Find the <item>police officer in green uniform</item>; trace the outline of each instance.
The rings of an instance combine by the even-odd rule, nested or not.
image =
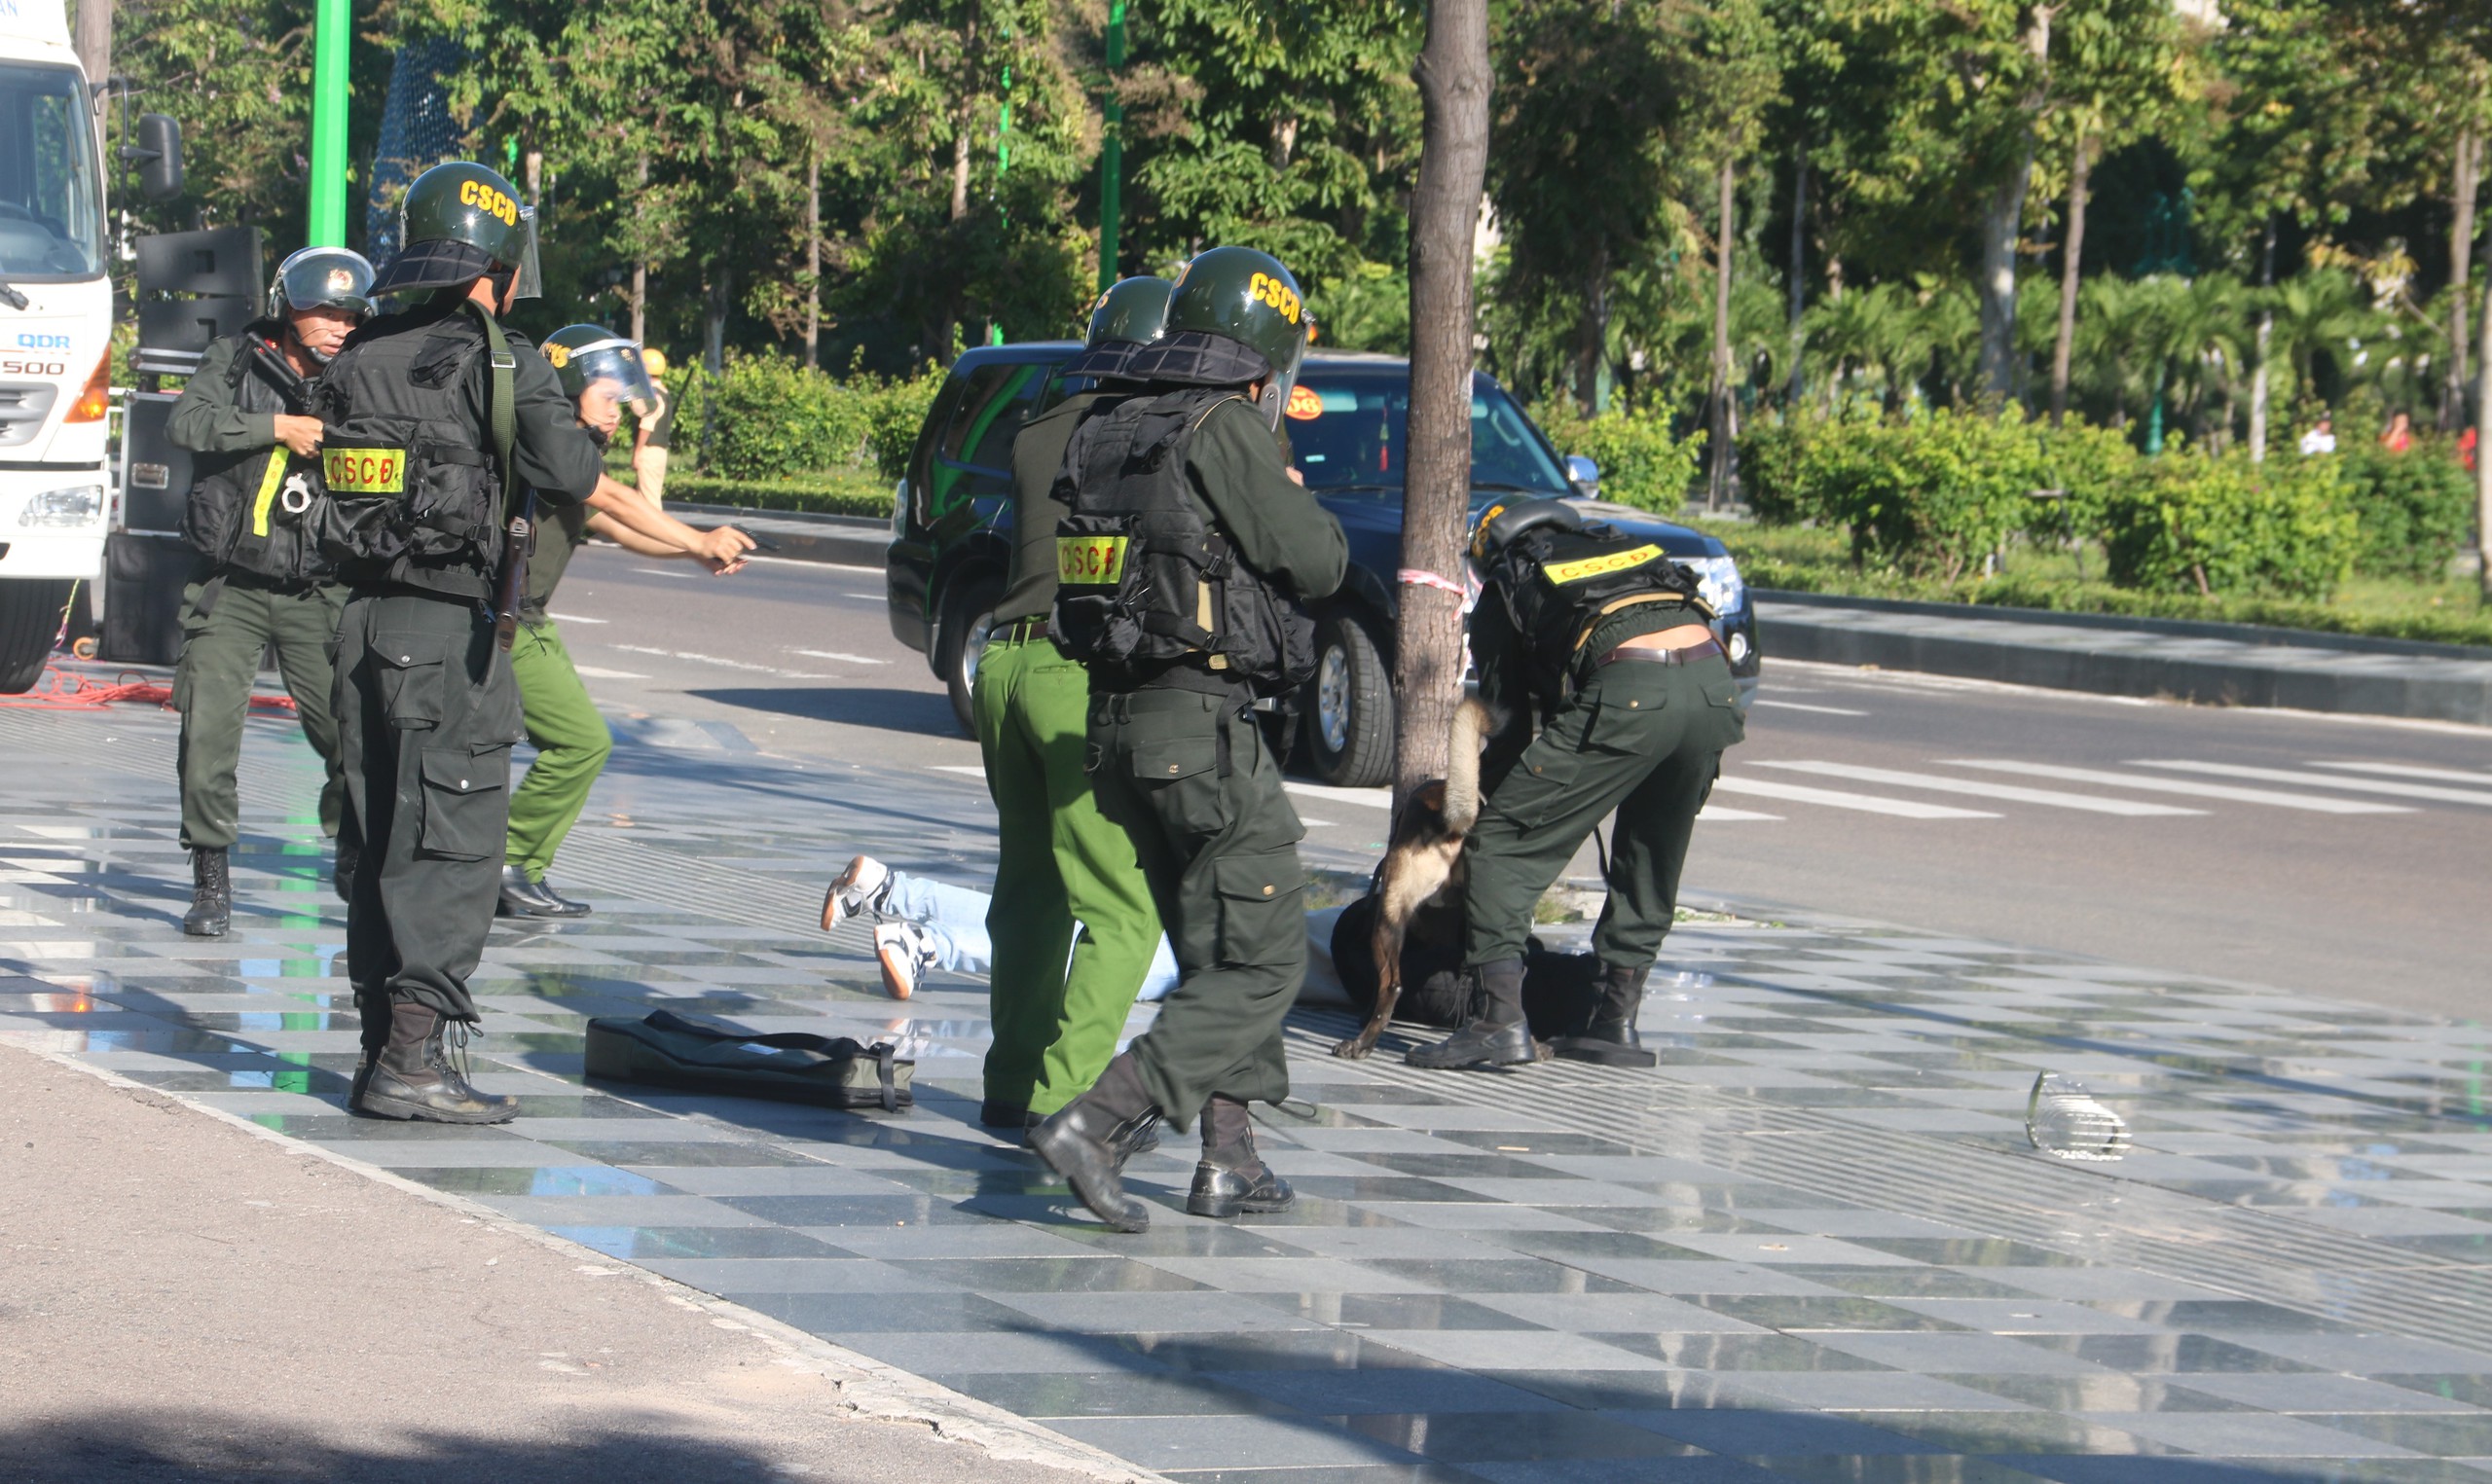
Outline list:
[[[1050,629],[1055,641],[1089,666],[1088,765],[1102,811],[1132,837],[1183,975],[1151,1029],[1107,1065],[1094,1086],[1032,1130],[1031,1144],[1092,1212],[1118,1231],[1144,1230],[1149,1211],[1122,1191],[1120,1167],[1162,1115],[1181,1130],[1200,1116],[1203,1147],[1187,1209],[1204,1216],[1287,1209],[1294,1194],[1254,1150],[1248,1103],[1284,1099],[1289,1085],[1280,1028],[1302,984],[1305,962],[1300,824],[1251,706],[1299,685],[1312,670],[1312,631],[1301,604],[1335,593],[1346,572],[1346,543],[1338,523],[1293,478],[1278,442],[1277,423],[1304,352],[1308,328],[1296,280],[1275,258],[1250,249],[1224,246],[1195,257],[1179,275],[1164,338],[1134,352],[1122,372],[1139,389],[1100,400],[1075,429],[1057,489],[1071,512],[1058,526],[1058,593]]]
[[[1051,490],[1074,429],[1138,347],[1162,336],[1172,285],[1162,277],[1131,277],[1106,291],[1091,314],[1085,349],[1060,375],[1092,382],[1031,420],[1017,435],[1012,449],[1015,547],[1008,589],[994,609],[993,629],[974,674],[972,707],[989,788],[998,810],[998,868],[986,923],[994,948],[990,994],[993,1038],[985,1062],[981,1122],[1017,1133],[1089,1087],[1110,1059],[1160,938],[1159,921],[1131,841],[1100,813],[1084,765],[1089,686],[1085,672],[1048,638],[1048,619],[1057,590],[1057,524],[1069,512]]]
[[[584,504],[552,506],[536,524],[510,657],[529,742],[538,752],[510,797],[508,829],[497,909],[502,916],[561,918],[584,916],[592,909],[560,894],[545,877],[611,751],[611,734],[585,689],[547,607],[576,547],[593,531],[642,557],[699,557],[719,572],[739,571],[751,538],[729,526],[703,532],[663,514],[636,490],[601,474],[596,490]],[[648,408],[652,393],[638,344],[600,325],[576,323],[548,335],[542,350],[574,409],[577,423],[603,450],[611,441],[626,407]]]
[[[347,932],[349,971],[363,1014],[365,1056],[350,1104],[368,1116],[490,1124],[515,1116],[518,1101],[474,1089],[445,1044],[445,1031],[479,1019],[467,987],[493,922],[505,845],[509,747],[523,736],[517,687],[495,632],[495,593],[522,481],[554,509],[585,499],[598,486],[600,456],[547,363],[497,321],[517,298],[533,293],[533,220],[507,180],[479,164],[453,162],[428,170],[410,187],[402,210],[401,249],[374,289],[417,298],[412,308],[369,321],[341,350],[314,396],[329,432],[322,453],[327,495],[316,507],[319,537],[352,586],[338,633],[336,702],[349,810],[363,830]]]
[[[1614,1066],[1653,1067],[1634,1029],[1645,980],[1671,923],[1693,822],[1718,774],[1721,752],[1744,738],[1736,684],[1695,579],[1649,541],[1585,521],[1577,507],[1556,499],[1490,506],[1477,523],[1471,552],[1484,584],[1469,632],[1483,698],[1502,721],[1483,759],[1483,811],[1466,843],[1465,964],[1472,979],[1473,1019],[1442,1041],[1407,1052],[1411,1065],[1438,1068],[1528,1063],[1536,1055],[1524,1009],[1525,956],[1536,903],[1605,815],[1617,814],[1606,864],[1607,900],[1593,936],[1600,975],[1587,1023],[1555,1040],[1557,1055]]]
[[[186,501],[183,534],[201,554],[201,569],[185,590],[173,701],[182,717],[178,750],[183,844],[192,853],[195,899],[182,926],[192,936],[221,936],[231,924],[229,855],[238,825],[237,768],[250,696],[264,648],[273,645],[299,722],[327,771],[317,809],[323,832],[338,837],[343,796],[328,653],[343,597],[331,565],[307,538],[302,519],[317,487],[321,423],[308,413],[307,391],[352,330],[370,313],[371,266],[359,255],[342,248],[305,248],[284,260],[271,286],[264,317],[210,345],[169,416],[171,440],[197,453],[198,476]],[[336,874],[342,895],[353,872],[352,836],[341,838]]]

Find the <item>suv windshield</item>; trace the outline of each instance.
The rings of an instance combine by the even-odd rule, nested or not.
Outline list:
[[[1399,494],[1407,451],[1408,373],[1406,367],[1343,368],[1308,366],[1287,406],[1283,426],[1291,440],[1296,461],[1309,489],[1337,490],[1367,489]],[[1481,489],[1505,488],[1558,496],[1574,493],[1562,470],[1519,405],[1485,378],[1474,376],[1471,405],[1473,485]]]
[[[74,69],[0,63],[0,280],[68,280],[96,276],[103,269],[100,202],[85,87]]]

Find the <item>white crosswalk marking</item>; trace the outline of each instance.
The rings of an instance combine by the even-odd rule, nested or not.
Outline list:
[[[2492,788],[2492,773],[2473,773],[2457,770],[2397,764],[2331,761],[2313,762],[2314,767],[2413,778],[2468,783]]]
[[[1741,810],[1708,802],[1697,816],[1698,822],[1779,822],[1783,816]]]
[[[2220,777],[2293,783],[2399,797],[2466,804],[2492,808],[2492,791],[2474,791],[2426,784],[2367,778],[2345,778],[2289,770],[2184,760],[2133,760],[2133,765]]]
[[[2211,799],[2219,799],[2336,814],[2410,813],[2405,807],[2354,800],[2287,793],[2199,781],[2149,777],[2008,759],[1941,759],[1943,766],[1967,767],[2033,777]]]
[[[1999,818],[1997,814],[1758,779],[1726,776],[1716,779],[1715,792],[1731,792],[1909,818],[1927,819],[1954,819]]]
[[[1913,772],[1815,761],[1752,762],[1751,764],[1872,783],[1881,783],[2131,817],[2201,815],[2205,811],[2128,799],[2107,798],[1980,780],[1958,778]]]
[[[1368,807],[1388,811],[1392,809],[1392,794],[1390,788],[1346,788],[1291,779],[1282,784],[1286,790],[1302,796],[1350,805]]]
[[[1850,717],[1868,717],[1869,712],[1855,709],[1765,698],[1759,698],[1752,704],[1757,706]]]

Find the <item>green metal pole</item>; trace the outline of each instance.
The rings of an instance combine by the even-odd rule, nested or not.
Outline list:
[[[316,0],[308,232],[309,246],[346,246],[347,150],[348,59],[351,24],[351,0]]]
[[[1106,60],[1110,75],[1110,91],[1105,105],[1100,188],[1099,289],[1104,292],[1117,281],[1119,246],[1122,107],[1114,90],[1115,75],[1124,62],[1126,0],[1111,0],[1106,40]]]

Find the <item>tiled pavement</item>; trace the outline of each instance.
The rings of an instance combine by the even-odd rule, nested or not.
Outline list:
[[[274,722],[252,724],[235,935],[194,943],[177,932],[186,885],[171,814],[171,716],[0,711],[0,1038],[61,1052],[469,1198],[993,1403],[1174,1478],[1200,1480],[2102,1481],[2485,1479],[2492,1468],[2492,1153],[2482,1028],[1805,915],[1682,926],[1645,1010],[1658,1074],[1550,1065],[1515,1074],[1432,1074],[1326,1057],[1341,1017],[1301,1012],[1297,1102],[1265,1119],[1265,1147],[1302,1194],[1298,1212],[1226,1226],[1184,1215],[1185,1140],[1135,1167],[1155,1226],[1128,1239],[1090,1224],[1030,1158],[973,1126],[983,991],[940,981],[903,1007],[883,999],[859,939],[809,930],[821,881],[855,849],[968,881],[990,870],[985,800],[973,778],[756,755],[720,728],[633,727],[557,875],[600,906],[584,923],[497,932],[477,988],[490,1012],[479,1081],[525,1100],[518,1123],[485,1131],[363,1122],[339,1109],[355,1040],[301,744]],[[906,1036],[919,1054],[921,1106],[900,1118],[581,1086],[581,1020],[679,1004],[767,1027]],[[2079,1076],[2132,1118],[2139,1149],[2117,1167],[2063,1167],[2023,1147],[2023,1094],[2039,1068]]]

